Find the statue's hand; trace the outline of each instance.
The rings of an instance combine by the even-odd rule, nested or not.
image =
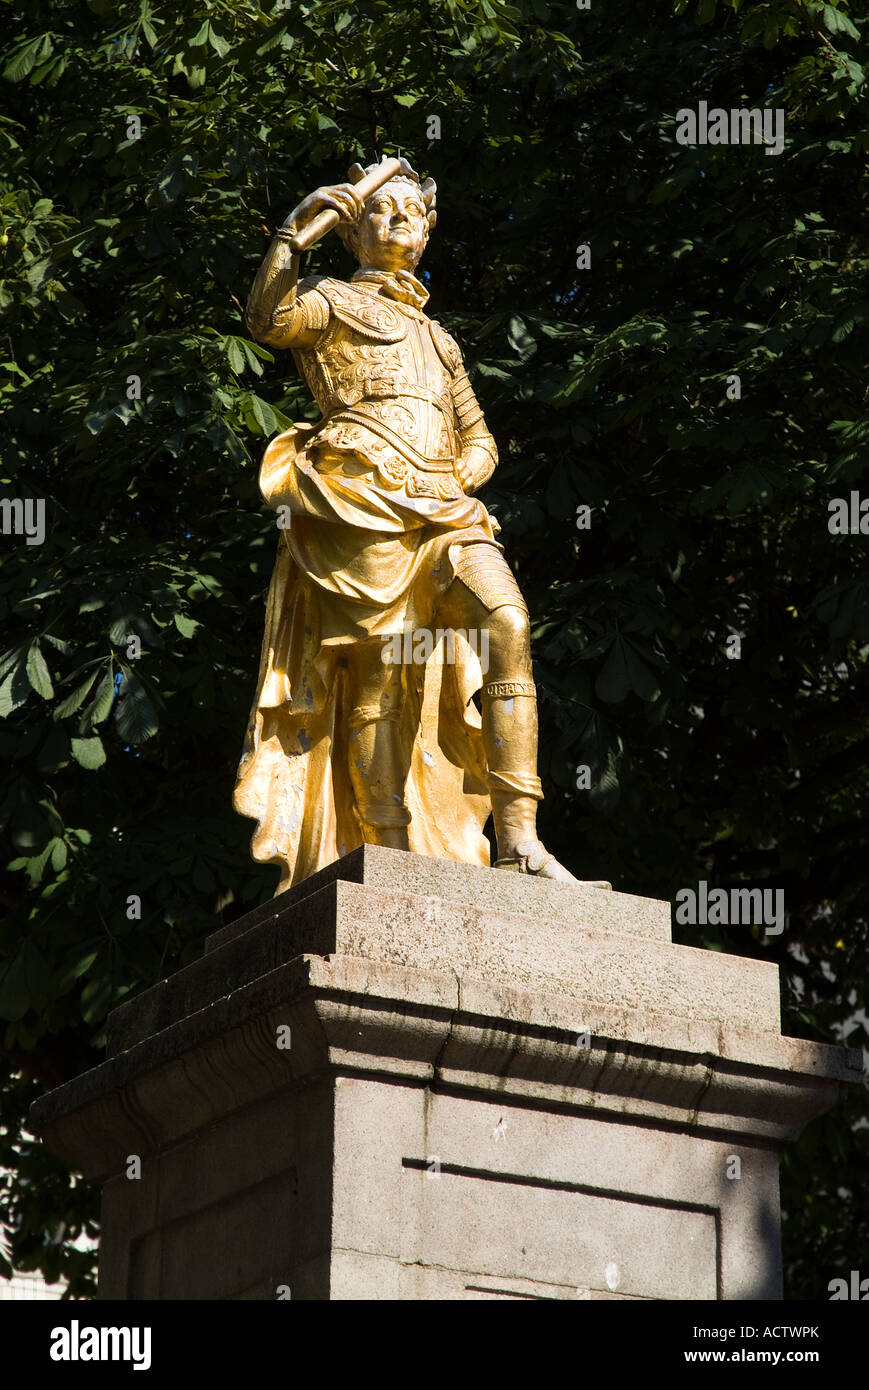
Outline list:
[[[473,471],[470,466],[469,459],[467,454],[461,454],[457,460],[456,465],[456,472],[464,492],[467,493],[473,491]]]
[[[470,444],[460,455],[456,464],[456,471],[465,493],[472,493],[479,489],[492,475],[495,465],[489,451],[478,445]]]
[[[319,213],[327,209],[333,209],[338,213],[340,220],[351,223],[357,221],[362,209],[362,200],[352,184],[347,183],[338,185],[321,187],[305,197],[302,201],[290,214],[284,223],[282,230],[295,234],[299,232],[311,222]]]

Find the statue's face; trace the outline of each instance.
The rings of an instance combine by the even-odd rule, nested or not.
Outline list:
[[[357,251],[360,267],[386,270],[397,269],[412,270],[417,264],[425,247],[428,235],[427,211],[419,187],[406,182],[397,181],[386,184],[367,200],[358,227]]]

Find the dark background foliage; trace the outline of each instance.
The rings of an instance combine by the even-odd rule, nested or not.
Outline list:
[[[351,162],[401,150],[438,181],[439,224],[426,258],[432,313],[460,338],[502,460],[486,494],[531,607],[541,705],[544,839],[579,876],[612,878],[617,889],[666,898],[695,883],[783,888],[790,922],[780,938],[749,928],[677,927],[678,940],[776,961],[782,968],[785,1032],[861,1045],[867,986],[867,575],[864,538],[829,534],[827,502],[861,486],[867,453],[867,50],[869,23],[857,6],[804,0],[733,0],[502,4],[499,0],[361,0],[262,8],[245,0],[88,0],[4,8],[9,43],[0,90],[2,253],[2,496],[47,498],[48,534],[41,548],[4,535],[0,589],[5,640],[0,670],[3,860],[0,938],[0,1164],[6,1249],[15,1267],[66,1279],[74,1297],[92,1292],[92,1259],[72,1242],[96,1231],[97,1197],[29,1138],[23,1123],[31,1099],[99,1060],[107,1012],[122,999],[198,956],[206,933],[272,894],[276,876],[248,861],[249,824],[229,804],[253,687],[276,532],[255,485],[263,438],[314,411],[290,364],[251,344],[239,312],[271,232],[306,191],[344,178]],[[782,1183],[788,1296],[826,1299],[828,1280],[857,1266],[868,1239],[866,1090],[858,1089],[786,1154]],[[788,145],[779,158],[754,147],[677,145],[676,111],[698,104],[783,107]],[[309,257],[308,270],[351,269],[335,237]],[[591,768],[592,790],[576,790],[576,766]],[[726,398],[729,374],[740,374],[742,399]],[[578,245],[591,247],[591,269],[577,269]],[[591,507],[590,530],[575,526],[580,505]]]

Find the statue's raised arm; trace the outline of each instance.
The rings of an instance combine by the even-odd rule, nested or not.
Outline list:
[[[252,334],[258,341],[277,347],[305,346],[312,336],[305,314],[295,309],[300,254],[342,221],[353,225],[359,218],[365,199],[401,170],[401,160],[387,159],[367,173],[357,164],[350,174],[356,173],[357,182],[321,187],[305,197],[289,215],[275,237],[254,282],[244,317]]]

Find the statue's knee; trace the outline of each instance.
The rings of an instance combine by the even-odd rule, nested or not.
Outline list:
[[[530,628],[528,616],[525,610],[513,605],[503,605],[489,615],[489,625],[493,635],[513,644],[530,638]]]
[[[528,616],[525,610],[513,605],[505,605],[495,610],[490,616],[490,648],[495,660],[510,665],[519,662],[526,664],[530,663],[530,628]]]
[[[490,613],[488,619],[489,637],[488,641],[489,655],[487,678],[488,682],[497,684],[506,681],[532,681],[532,672],[529,622],[526,611],[517,605],[504,605]]]

